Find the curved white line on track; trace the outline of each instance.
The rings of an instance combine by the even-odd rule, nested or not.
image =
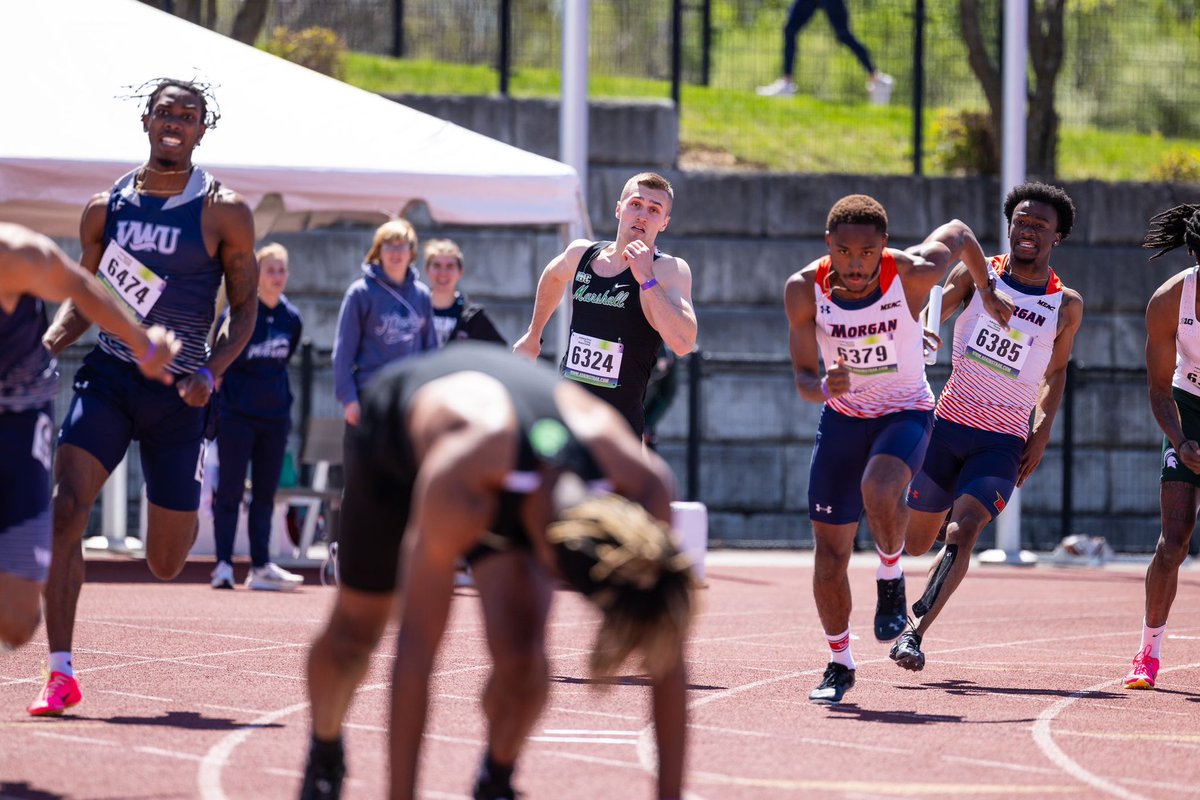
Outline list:
[[[1051,728],[1053,722],[1062,712],[1079,699],[1089,694],[1120,685],[1122,681],[1110,679],[1087,688],[1076,691],[1041,712],[1032,729],[1034,741],[1045,756],[1058,767],[1078,780],[1110,795],[1128,800],[1147,800],[1144,796],[1131,791],[1089,771],[1061,750],[1054,740]],[[1179,670],[1192,669],[1200,667],[1200,662],[1160,670],[1160,675]]]
[[[233,751],[239,746],[258,728],[275,722],[280,719],[308,708],[309,703],[305,701],[260,716],[248,724],[240,727],[222,738],[203,756],[197,776],[200,795],[203,800],[227,800],[221,786],[221,774]]]

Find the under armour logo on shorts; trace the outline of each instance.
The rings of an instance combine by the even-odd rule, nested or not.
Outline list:
[[[820,504],[815,504],[815,508],[818,513],[832,513],[833,508],[832,505],[824,506]]]

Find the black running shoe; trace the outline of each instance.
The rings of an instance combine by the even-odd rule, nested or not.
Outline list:
[[[344,762],[340,762],[335,765],[319,765],[310,758],[306,766],[304,778],[300,793],[300,800],[339,800],[341,793],[341,787],[346,771]]]
[[[874,624],[875,637],[882,642],[892,641],[902,633],[906,625],[907,617],[905,586],[905,579],[902,577],[890,580],[877,580],[877,603]]]
[[[485,782],[477,777],[473,792],[473,800],[518,800],[522,795],[512,788],[511,784],[500,785],[495,782]]]
[[[825,671],[822,680],[809,696],[811,702],[825,704],[835,704],[841,701],[846,691],[853,687],[855,682],[855,671],[835,662],[830,662]]]
[[[920,647],[922,638],[916,631],[910,630],[904,632],[892,647],[889,654],[890,658],[903,668],[913,671],[921,671],[925,664],[925,656]]]

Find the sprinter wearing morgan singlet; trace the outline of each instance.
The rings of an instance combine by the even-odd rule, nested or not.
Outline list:
[[[1146,309],[1146,359],[1151,410],[1164,435],[1160,488],[1161,530],[1154,556],[1146,572],[1144,614],[1141,644],[1123,683],[1127,689],[1152,689],[1156,686],[1166,625],[1177,591],[1179,570],[1188,555],[1200,499],[1200,319],[1197,302],[1197,284],[1200,259],[1200,204],[1183,204],[1153,216],[1142,246],[1156,250],[1152,260],[1183,246],[1193,265],[1169,278],[1155,292]]]
[[[939,227],[921,244],[904,251],[887,248],[887,215],[881,204],[866,195],[851,195],[838,200],[828,215],[825,240],[830,253],[793,274],[784,286],[796,388],[803,399],[823,404],[810,466],[809,511],[815,538],[814,596],[832,657],[810,701],[836,704],[856,680],[849,631],[850,594],[847,569],[860,516],[864,511],[880,557],[874,632],[879,641],[890,641],[902,632],[906,615],[904,578],[898,562],[904,545],[904,491],[923,458],[932,422],[933,397],[924,373],[922,325],[916,320],[933,286],[943,277],[948,266],[961,258],[969,265],[978,283],[987,285],[987,262],[970,228],[956,220]],[[988,311],[1004,322],[1012,308],[1009,300],[986,289]]]
[[[19,225],[0,223],[0,649],[14,648],[28,641],[39,623],[41,591],[51,562],[51,466],[53,458],[53,402],[59,383],[56,360],[42,342],[48,328],[46,301],[59,302],[71,298],[102,326],[128,339],[144,374],[169,381],[163,370],[179,348],[173,337],[161,328],[143,331],[87,272],[71,261],[51,240]]]
[[[951,375],[937,402],[933,434],[922,466],[909,487],[906,550],[914,556],[928,551],[945,524],[946,545],[936,559],[922,597],[912,606],[919,623],[901,635],[889,655],[901,668],[922,670],[925,660],[920,641],[968,570],[972,550],[983,528],[1003,510],[1015,489],[1031,475],[1041,461],[1064,390],[1067,366],[1083,312],[1081,295],[1063,285],[1049,263],[1053,249],[1071,233],[1075,212],[1072,200],[1061,188],[1028,182],[1012,189],[1005,201],[1010,253],[989,259],[989,282],[1000,284],[1015,306],[1006,327],[989,317],[963,263],[952,269],[943,292],[942,321],[963,309],[955,324]]]
[[[94,272],[113,296],[145,326],[159,325],[172,331],[183,346],[169,368],[176,379],[170,387],[144,379],[125,345],[104,333],[74,378],[74,396],[63,423],[55,465],[54,554],[45,594],[51,681],[28,711],[35,715],[59,714],[80,699],[71,654],[76,606],[84,578],[80,540],[97,494],[134,439],[139,441],[147,501],[146,561],[158,578],[169,579],[180,573],[195,537],[202,471],[203,441],[211,396],[229,365],[244,347],[255,324],[257,274],[253,218],[247,203],[192,163],[192,152],[220,115],[208,85],[172,79],[156,79],[142,86],[146,103],[141,120],[150,150],[146,163],[119,179],[110,191],[95,195],[85,208],[81,222],[82,266]],[[92,323],[69,301],[61,307],[44,340],[55,355],[76,340]],[[210,350],[207,339],[214,318],[215,298],[223,278],[230,307],[229,321]]]
[[[418,757],[431,696],[429,686],[439,643],[445,633],[459,560],[470,556],[493,667],[483,692],[487,745],[471,796],[479,800],[515,797],[512,782],[520,752],[547,699],[549,678],[544,632],[557,577],[590,599],[604,618],[591,661],[592,677],[603,678],[636,653],[650,685],[658,756],[658,798],[682,798],[686,724],[685,667],[681,654],[691,615],[691,571],[667,528],[673,491],[669,468],[635,438],[614,409],[542,364],[525,360],[491,344],[468,341],[384,367],[362,397],[360,424],[350,433],[339,551],[340,588],[329,622],[310,652],[308,677],[313,733],[301,800],[337,798],[345,772],[341,727],[350,699],[395,608],[398,570],[404,576],[391,715],[391,798],[406,800],[416,797]],[[586,796],[603,796],[599,787]]]
[[[539,279],[530,327],[512,348],[515,353],[532,359],[541,354],[543,331],[569,286],[572,294],[572,317],[569,340],[560,365],[563,376],[579,382],[618,409],[639,437],[644,429],[643,400],[660,345],[663,341],[677,355],[684,355],[696,347],[697,323],[691,300],[691,270],[684,260],[658,252],[654,241],[669,223],[674,194],[670,184],[659,174],[642,172],[628,180],[614,212],[619,224],[615,242],[574,241],[547,265]]]

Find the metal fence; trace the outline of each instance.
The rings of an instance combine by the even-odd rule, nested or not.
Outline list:
[[[1058,110],[1065,124],[1082,128],[1114,129],[1173,137],[1200,137],[1200,3],[1195,0],[1102,0],[1067,4],[1063,29],[1063,61],[1056,85]],[[661,81],[663,96],[670,96],[680,83],[748,93],[780,76],[785,26],[792,0],[594,0],[590,7],[590,69],[594,75]],[[498,90],[525,69],[556,70],[560,67],[562,0],[273,0],[266,28],[324,26],[337,31],[351,49],[415,59],[496,67]],[[849,28],[881,70],[895,78],[892,104],[918,113],[942,108],[983,110],[986,106],[981,86],[972,72],[963,34],[959,0],[848,0]],[[856,104],[866,101],[865,74],[852,51],[840,41],[827,15],[818,11],[798,35],[795,77],[799,93],[837,104]],[[978,21],[987,52],[994,59],[1001,50],[1002,14],[1000,0],[978,0]]]

